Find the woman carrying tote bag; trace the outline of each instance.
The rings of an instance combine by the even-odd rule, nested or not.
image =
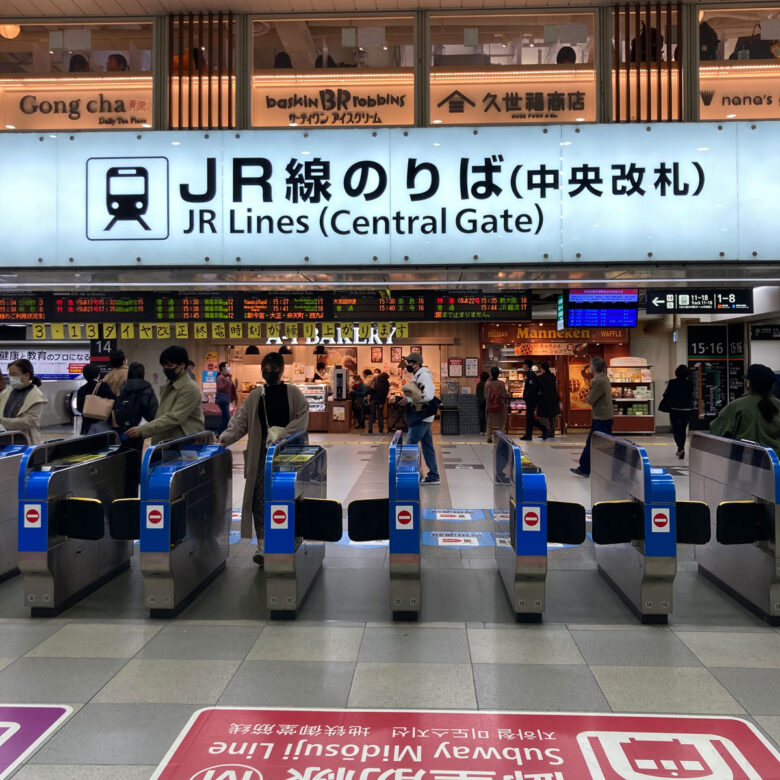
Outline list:
[[[84,378],[88,381],[77,390],[77,408],[82,414],[82,420],[81,435],[104,432],[112,429],[112,413],[115,400],[115,396],[108,384],[99,380],[99,368],[94,364],[87,364],[82,371]]]

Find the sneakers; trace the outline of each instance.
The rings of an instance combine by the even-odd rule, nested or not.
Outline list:
[[[421,484],[432,485],[439,485],[441,481],[439,476],[433,476],[429,473],[425,478],[421,480]]]
[[[589,478],[590,474],[583,471],[578,467],[576,468],[571,468],[570,470],[572,473],[582,477]]]
[[[263,567],[264,565],[264,553],[262,548],[258,547],[256,551],[253,556],[253,562],[257,564],[258,566]]]
[[[526,441],[530,441],[534,438],[531,436],[524,436],[519,438],[521,439],[519,440]]]

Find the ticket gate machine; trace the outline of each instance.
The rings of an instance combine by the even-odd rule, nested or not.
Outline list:
[[[23,455],[28,445],[27,436],[19,431],[6,431],[0,433],[0,582],[19,573],[17,548],[18,536],[18,490],[19,466]]]
[[[24,599],[33,616],[55,615],[130,566],[133,549],[132,542],[114,540],[105,532],[113,500],[137,496],[138,485],[138,457],[135,451],[120,448],[118,435],[112,431],[46,443],[29,447],[22,456],[18,473],[18,544],[19,566],[24,578]]]
[[[321,568],[325,553],[324,541],[338,542],[344,529],[341,502],[326,499],[327,485],[327,453],[322,446],[307,444],[307,432],[301,432],[268,447],[264,470],[265,484],[264,550],[268,609],[272,619],[294,619],[305,596]]]
[[[229,450],[215,443],[213,433],[206,431],[160,443],[147,448],[142,463],[140,496],[115,500],[111,506],[110,529],[112,538],[127,540],[140,539],[140,566],[144,579],[144,603],[153,618],[171,617],[182,609],[225,569],[228,552],[232,508],[232,455]]]
[[[774,450],[749,442],[731,440],[695,431],[690,444],[690,496],[708,504],[715,531],[715,538],[696,550],[695,557],[700,572],[720,586],[754,612],[773,625],[780,625],[780,559],[778,555],[778,541],[780,537],[780,462]]]
[[[499,573],[510,600],[518,622],[540,622],[545,608],[545,589],[547,573],[548,542],[577,545],[584,542],[586,535],[585,509],[581,504],[548,500],[545,474],[522,454],[521,448],[502,432],[494,432],[496,439],[494,454],[494,534],[496,542],[495,553]]]
[[[396,431],[389,447],[389,498],[363,499],[351,502],[348,508],[348,531],[350,539],[357,541],[389,540],[390,601],[394,620],[417,620],[421,607],[421,571],[420,554],[421,532],[420,481],[420,454],[418,445],[404,445],[402,431]]]
[[[677,568],[676,543],[705,544],[710,537],[709,510],[706,503],[694,501],[677,502],[673,477],[663,468],[652,468],[645,449],[624,439],[596,432],[592,435],[591,460],[592,533],[598,569],[644,623],[666,623],[673,608],[673,585]]]

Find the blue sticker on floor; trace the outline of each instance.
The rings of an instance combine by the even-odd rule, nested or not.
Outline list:
[[[350,539],[346,530],[343,533],[341,538],[336,544],[358,548],[369,549],[388,547],[388,540],[380,540],[365,542],[355,542]]]
[[[457,509],[439,508],[433,509],[427,508],[422,510],[422,519],[449,522],[466,522],[476,520],[485,520],[485,514],[482,509]]]
[[[444,531],[422,531],[422,544],[427,546],[444,547],[492,547],[495,543],[492,533],[485,531],[453,532]]]

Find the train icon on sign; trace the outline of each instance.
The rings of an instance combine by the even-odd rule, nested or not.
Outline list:
[[[168,238],[170,217],[169,188],[169,160],[164,157],[119,157],[115,158],[88,158],[86,168],[86,226],[87,238],[91,240],[160,240]]]
[[[578,734],[577,740],[593,780],[726,780],[730,778],[744,778],[748,780],[762,780],[759,774],[731,740],[720,736],[707,734],[646,733],[591,731]]]

